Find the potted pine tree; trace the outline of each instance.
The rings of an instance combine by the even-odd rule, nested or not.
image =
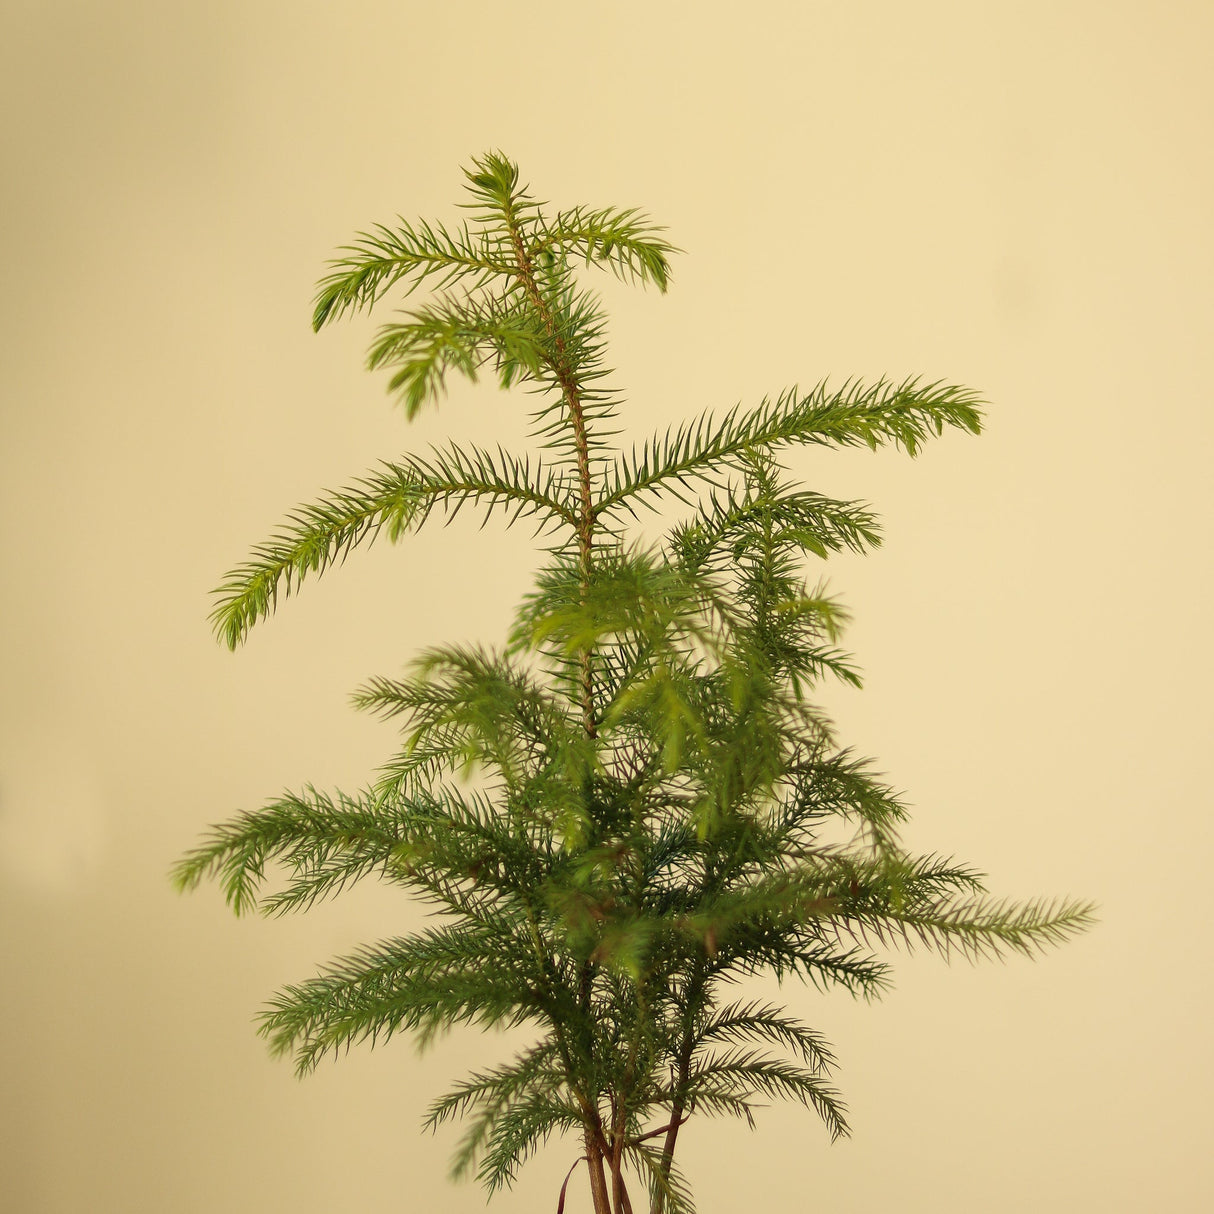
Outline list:
[[[537,526],[548,539],[543,561],[502,645],[452,644],[422,652],[404,678],[374,678],[356,694],[359,708],[401,721],[404,745],[360,792],[291,792],[217,826],[173,870],[182,890],[216,878],[235,913],[299,911],[368,877],[414,892],[433,912],[427,930],[371,944],[272,998],[259,1031],[303,1073],[350,1045],[409,1031],[424,1040],[457,1025],[530,1027],[533,1044],[497,1067],[468,1076],[433,1102],[426,1125],[465,1119],[453,1172],[475,1173],[491,1193],[513,1182],[523,1160],[556,1135],[574,1140],[596,1214],[687,1214],[693,1197],[677,1166],[680,1130],[692,1117],[751,1116],[756,1099],[791,1098],[817,1112],[832,1139],[849,1132],[828,1042],[784,1008],[748,996],[737,980],[763,973],[874,997],[888,981],[881,948],[897,944],[982,959],[1057,945],[1092,922],[1091,907],[1074,901],[1014,903],[990,898],[969,866],[904,850],[897,833],[907,811],[864,761],[842,746],[811,695],[824,678],[858,679],[838,640],[846,615],[833,597],[805,582],[805,560],[878,544],[879,524],[865,504],[834,500],[791,482],[778,460],[796,445],[895,445],[911,455],[946,428],[978,433],[982,406],[970,390],[912,380],[786,391],[751,408],[700,416],[627,447],[614,444],[619,396],[608,380],[602,304],[575,273],[583,264],[666,290],[672,245],[635,209],[548,209],[522,187],[516,165],[494,152],[467,168],[468,221],[400,223],[359,236],[320,284],[314,327],[372,306],[391,290],[433,289],[429,300],[381,328],[369,354],[409,418],[442,398],[447,376],[492,370],[504,387],[526,387],[536,451],[512,452],[451,444],[403,457],[298,510],[220,586],[212,622],[232,649],[286,597],[360,545],[402,538],[465,507]],[[684,517],[656,544],[629,537],[641,507],[681,504]]]

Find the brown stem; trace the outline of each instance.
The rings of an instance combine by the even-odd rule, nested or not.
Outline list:
[[[579,1162],[583,1162],[584,1156],[577,1159],[568,1171],[560,1189],[556,1214],[564,1214],[564,1210],[569,1182]]]
[[[626,1113],[621,1099],[614,1119],[610,1162],[612,1178],[612,1191],[616,1214],[632,1214],[632,1209],[623,1177],[622,1164],[623,1150],[625,1143]]]
[[[590,1179],[590,1185],[595,1214],[613,1214],[604,1170],[603,1155],[598,1135],[590,1126],[585,1129],[586,1156]]]
[[[688,1026],[687,1037],[679,1056],[678,1069],[671,1109],[671,1119],[667,1127],[659,1167],[662,1175],[668,1179],[671,1170],[680,1127],[688,1118],[691,1113],[685,1112],[686,1106],[684,1093],[688,1080],[694,1043]],[[665,1206],[665,1195],[660,1189],[655,1192],[651,1214],[662,1214]],[[698,991],[700,981],[694,981],[688,997],[693,1001]]]
[[[637,988],[636,1034],[631,1042],[618,1104],[614,1109],[612,1152],[612,1170],[616,1196],[617,1214],[632,1214],[631,1206],[623,1179],[622,1166],[624,1148],[626,1144],[627,1114],[627,1103],[635,1077],[639,1047],[647,1005],[643,980]]]
[[[668,1178],[671,1170],[679,1128],[687,1119],[682,1113],[683,1102],[677,1096],[672,1109],[675,1115],[667,1128],[659,1168],[663,1177]],[[663,1214],[665,1203],[665,1193],[659,1188],[654,1195],[652,1214]]]
[[[631,1203],[624,1181],[620,1162],[613,1154],[612,1163],[612,1193],[615,1205],[615,1214],[633,1214]]]
[[[514,250],[519,279],[530,301],[537,311],[558,353],[553,365],[573,426],[580,499],[580,512],[577,525],[581,588],[584,597],[588,587],[591,568],[593,535],[596,519],[593,503],[589,457],[589,446],[580,386],[569,362],[567,344],[557,329],[550,309],[540,293],[532,264],[512,210],[506,209],[506,220]],[[580,656],[583,723],[586,734],[593,738],[598,734],[594,716],[591,653],[587,647]]]
[[[540,293],[532,264],[511,206],[506,204],[505,217],[514,251],[519,280],[554,344],[557,356],[552,366],[560,386],[573,429],[580,502],[580,510],[576,527],[579,551],[580,588],[583,602],[587,594],[592,567],[592,550],[595,521],[590,470],[589,445],[580,387],[569,360],[567,343],[557,329],[551,310]],[[612,1191],[608,1190],[604,1164],[607,1147],[600,1116],[593,1104],[583,1101],[583,1112],[586,1116],[584,1135],[594,1214],[612,1214],[612,1193],[616,1199],[614,1214],[633,1214],[620,1170],[619,1158],[622,1147],[622,1135],[617,1134],[611,1151]],[[592,657],[590,649],[585,648],[580,655],[583,727],[588,737],[597,737],[593,706]],[[589,1004],[591,970],[587,964],[582,971],[582,999],[584,1006]]]
[[[645,1133],[636,1136],[629,1140],[628,1145],[636,1145],[647,1140],[669,1132],[674,1127],[687,1121],[689,1115],[684,1115],[677,1122],[673,1121]]]

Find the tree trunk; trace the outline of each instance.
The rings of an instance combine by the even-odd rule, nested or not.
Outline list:
[[[594,1205],[594,1214],[612,1214],[611,1202],[604,1169],[603,1155],[595,1132],[588,1127],[585,1132],[586,1154],[592,1197]]]

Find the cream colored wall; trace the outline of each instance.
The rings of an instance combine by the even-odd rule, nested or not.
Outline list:
[[[518,435],[519,398],[465,388],[410,431],[360,364],[369,324],[309,333],[311,287],[335,245],[393,214],[450,216],[466,158],[495,145],[517,158],[542,198],[644,205],[686,250],[667,298],[604,284],[634,431],[823,376],[924,373],[976,386],[994,403],[984,438],[946,437],[914,463],[893,455],[795,453],[789,463],[816,487],[872,501],[887,517],[887,547],[868,561],[833,561],[830,576],[858,617],[849,639],[869,677],[865,693],[829,696],[846,738],[875,757],[918,808],[910,842],[973,860],[1008,894],[1085,894],[1103,904],[1100,928],[1044,961],[974,969],[916,958],[885,1002],[868,1007],[790,987],[786,1000],[838,1043],[856,1136],[834,1148],[808,1113],[773,1108],[754,1135],[716,1124],[686,1133],[702,1214],[744,1210],[998,1214],[1206,1210],[1211,1190],[1209,864],[1211,405],[1212,8],[1204,2],[626,3],[8,2],[3,44],[3,677],[0,689],[1,1209],[18,1214],[161,1214],[482,1209],[481,1191],[445,1181],[446,1140],[419,1137],[418,1116],[448,1074],[502,1050],[502,1041],[458,1036],[420,1062],[405,1041],[328,1066],[304,1084],[266,1056],[249,1023],[263,996],[338,951],[417,921],[394,893],[370,890],[296,921],[235,921],[213,888],[179,899],[164,872],[205,826],[290,784],[357,784],[389,748],[391,732],[346,708],[347,691],[430,641],[497,637],[527,580],[530,541],[462,525],[362,556],[288,605],[234,657],[210,640],[207,591],[296,502],[448,432],[488,439]],[[496,1210],[549,1211],[574,1148],[553,1147]]]

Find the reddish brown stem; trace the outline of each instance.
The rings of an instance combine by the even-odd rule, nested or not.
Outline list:
[[[569,1182],[578,1164],[586,1158],[583,1156],[578,1158],[570,1168],[567,1173],[560,1190],[556,1214],[563,1214],[565,1206],[567,1191]]]
[[[684,1113],[685,1104],[682,1093],[687,1084],[690,1067],[691,1045],[689,1041],[681,1051],[675,1097],[672,1104],[672,1115],[667,1127],[659,1166],[664,1177],[668,1178],[671,1170],[680,1127],[689,1119],[690,1112]],[[654,1195],[651,1214],[663,1214],[665,1203],[665,1194],[659,1190]],[[694,1112],[694,1099],[690,1110]]]
[[[603,1155],[598,1136],[594,1130],[588,1127],[585,1131],[585,1139],[587,1150],[586,1158],[590,1176],[590,1185],[595,1214],[613,1214],[604,1167]]]
[[[647,1140],[669,1132],[671,1130],[684,1123],[688,1120],[688,1115],[684,1115],[677,1120],[635,1137],[629,1140],[629,1145],[635,1145]]]
[[[519,281],[532,305],[536,310],[556,350],[556,356],[551,365],[561,389],[572,427],[576,457],[580,509],[576,528],[579,552],[580,591],[584,602],[588,591],[592,565],[593,534],[596,521],[592,493],[588,437],[580,387],[569,358],[567,345],[539,288],[531,261],[511,205],[507,203],[504,212],[514,251]],[[615,1214],[633,1214],[619,1168],[619,1148],[611,1150],[612,1193],[608,1190],[604,1162],[608,1149],[599,1115],[593,1105],[584,1104],[586,1157],[595,1214],[613,1214],[611,1197],[615,1196]],[[583,727],[588,737],[598,736],[593,704],[592,654],[587,647],[580,655]],[[589,969],[583,972],[584,1000],[588,994]]]
[[[587,590],[591,571],[593,535],[596,520],[593,503],[589,457],[589,446],[580,386],[569,362],[567,344],[557,329],[551,312],[539,290],[532,264],[513,213],[507,209],[506,220],[511,236],[520,281],[530,301],[537,311],[558,353],[552,366],[560,385],[573,428],[580,501],[580,511],[577,527],[581,587],[583,598]],[[585,648],[580,656],[583,723],[586,734],[593,738],[598,734],[594,715],[591,652]]]
[[[632,1209],[623,1176],[622,1166],[623,1162],[623,1151],[625,1143],[624,1133],[626,1122],[626,1115],[622,1105],[614,1121],[611,1158],[612,1191],[616,1214],[632,1214]]]

